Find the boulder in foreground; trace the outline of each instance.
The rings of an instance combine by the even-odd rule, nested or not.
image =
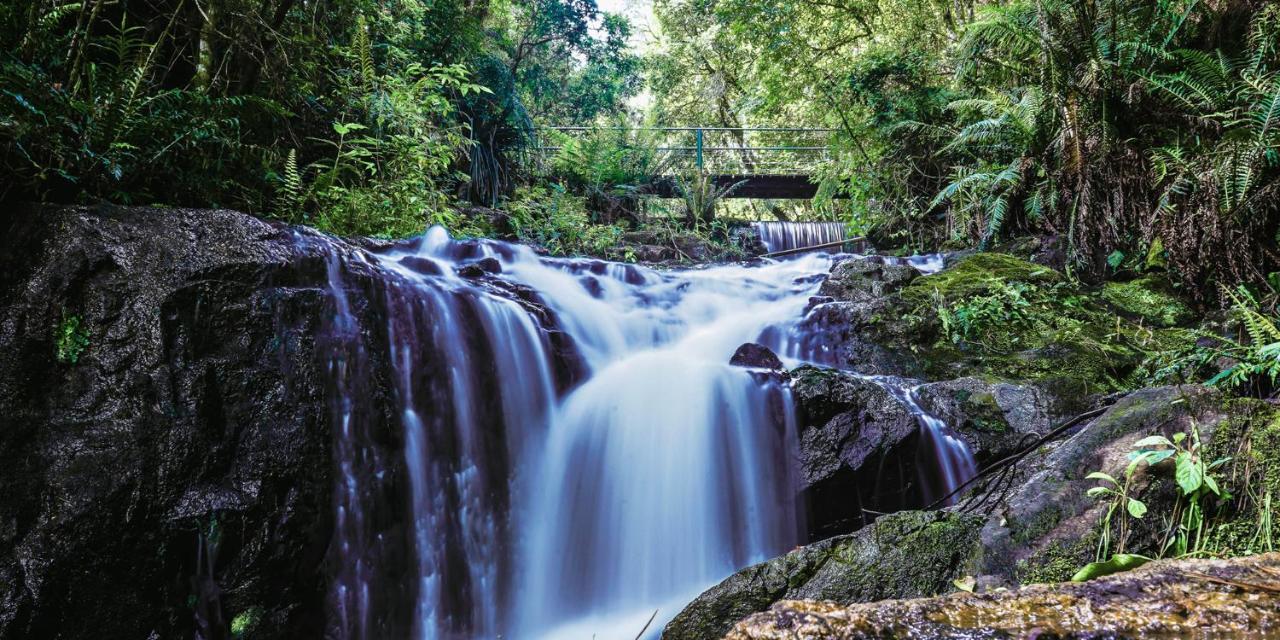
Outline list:
[[[783,601],[736,624],[725,640],[775,640],[798,638],[813,640],[859,640],[873,638],[995,638],[1050,637],[1063,639],[1112,637],[1210,637],[1268,637],[1280,631],[1280,552],[1263,555],[1229,560],[1156,561],[1133,571],[1082,583],[1035,585],[1016,590],[977,594],[959,593],[942,597],[887,601],[843,606],[821,601]]]

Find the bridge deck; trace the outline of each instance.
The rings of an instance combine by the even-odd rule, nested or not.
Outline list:
[[[816,195],[817,185],[811,182],[809,175],[787,174],[720,174],[709,176],[717,190],[736,184],[740,185],[723,197],[729,198],[756,199],[811,199]],[[677,180],[673,178],[662,178],[653,182],[646,191],[662,198],[677,198],[682,196]]]

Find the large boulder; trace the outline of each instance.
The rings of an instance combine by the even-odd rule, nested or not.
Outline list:
[[[1054,426],[1068,418],[1061,403],[1051,392],[1035,385],[988,381],[974,376],[952,380],[925,384],[915,390],[923,409],[942,420],[967,443],[980,465],[997,461],[1014,452],[1020,445],[1049,432]]]
[[[781,602],[740,622],[724,637],[728,640],[789,640],[797,637],[818,640],[864,640],[872,638],[1023,638],[1046,637],[1068,639],[1162,637],[1271,637],[1280,632],[1280,603],[1275,576],[1280,570],[1280,554],[1272,554],[1228,560],[1157,561],[1132,571],[1083,583],[1032,586],[1016,590],[975,594],[959,593],[941,597],[847,605],[809,600]]]
[[[805,360],[869,375],[917,376],[923,371],[919,360],[910,348],[910,341],[906,336],[914,328],[901,320],[907,311],[899,298],[891,296],[858,302],[842,301],[818,296],[795,330],[795,353]]]
[[[404,553],[415,545],[406,521],[409,479],[404,462],[403,401],[398,397],[392,359],[410,358],[426,389],[446,389],[449,363],[431,345],[392,354],[392,331],[429,336],[435,312],[365,252],[384,250],[382,243],[355,244],[232,212],[117,208],[71,208],[28,212],[0,233],[0,501],[0,638],[225,638],[232,631],[258,639],[340,636],[343,622],[341,584],[374,585],[361,622],[378,637],[407,637],[415,626],[416,563]],[[548,339],[556,385],[567,389],[581,373],[581,357],[534,292],[491,277],[492,263],[471,273],[473,285],[524,306]],[[494,481],[476,509],[504,503],[507,471],[503,425],[480,408],[488,450],[465,464]],[[441,446],[430,452],[447,480],[463,462],[457,447]],[[460,345],[472,359],[493,349],[481,333]],[[467,570],[465,552],[454,547],[441,575]],[[462,512],[458,497],[442,489],[442,512]],[[476,371],[476,385],[496,386],[494,369]],[[434,273],[430,263],[410,262],[404,268]],[[448,400],[431,392],[421,400],[429,406]]]
[[[984,545],[989,551],[983,572],[1006,584],[1064,580],[1095,556],[1102,518],[1109,504],[1087,496],[1087,490],[1100,484],[1086,475],[1097,470],[1122,479],[1135,443],[1150,435],[1190,434],[1194,428],[1207,441],[1212,441],[1215,427],[1226,418],[1222,396],[1202,386],[1175,386],[1140,390],[1124,397],[1086,426],[1040,455],[1030,457],[1019,467],[1014,489],[1003,495],[983,533]],[[1152,513],[1168,513],[1177,496],[1167,468],[1154,470],[1144,466],[1135,474],[1130,493],[1144,501]],[[1160,554],[1161,525],[1157,515],[1134,522],[1124,550],[1154,556]]]
[[[782,600],[811,599],[839,602],[858,602],[950,592],[952,580],[973,573],[976,566],[981,517],[945,513],[906,512],[881,518],[876,523],[853,534],[824,540],[740,571],[696,598],[663,629],[662,640],[702,640],[721,637],[739,620]]]
[[[1100,526],[1107,504],[1086,495],[1098,482],[1085,476],[1099,470],[1121,477],[1135,443],[1148,435],[1188,432],[1196,425],[1201,436],[1211,441],[1219,425],[1235,424],[1222,409],[1222,397],[1207,389],[1196,386],[1149,389],[1130,394],[1059,440],[1039,445],[1005,475],[997,475],[978,485],[972,498],[940,512],[905,512],[883,517],[853,534],[831,538],[739,572],[699,597],[670,623],[664,638],[718,637],[744,609],[761,611],[771,598],[827,600],[842,605],[893,597],[918,597],[951,591],[951,579],[970,576],[986,588],[1066,579],[1095,557]],[[1170,512],[1177,494],[1167,469],[1140,469],[1130,490],[1156,514]],[[1125,541],[1129,552],[1157,555],[1161,522],[1153,516],[1131,528]],[[921,531],[946,531],[949,559],[940,561],[919,538],[899,536],[904,523],[928,523]],[[857,397],[851,386],[837,377],[825,383],[836,387],[833,398]],[[826,563],[835,548],[841,558],[863,558],[867,563]],[[845,405],[818,404],[818,415],[837,415]],[[817,385],[802,368],[796,371],[796,381]],[[912,580],[887,579],[883,576],[914,575]],[[1269,412],[1260,418],[1268,425],[1276,421]],[[853,503],[857,494],[851,491],[844,498]],[[883,585],[879,588],[865,588],[868,583]]]

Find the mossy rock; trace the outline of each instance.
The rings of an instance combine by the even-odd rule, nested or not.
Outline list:
[[[1096,555],[1098,536],[1096,532],[1091,532],[1083,538],[1075,541],[1055,541],[1044,548],[1017,562],[1014,574],[1015,580],[1022,585],[1068,581],[1084,566],[1095,559]]]
[[[978,253],[963,258],[953,266],[940,272],[916,279],[904,289],[904,295],[910,302],[925,302],[931,300],[935,292],[948,301],[989,293],[1013,282],[1018,282],[1036,285],[1047,285],[1063,281],[1063,276],[1053,269],[1008,255],[997,253]]]
[[[1148,356],[1148,350],[1164,346],[1152,338],[1152,330],[1120,317],[1102,297],[1071,283],[1053,269],[1005,254],[979,253],[964,258],[947,270],[919,278],[903,289],[902,297],[915,314],[936,316],[940,339],[915,349],[928,376],[939,378],[973,375],[1041,383],[1069,391],[1072,397],[1082,398],[1095,393],[1130,389],[1135,386],[1129,377]]]
[[[663,640],[701,640],[721,637],[741,618],[763,610],[782,599],[814,599],[841,603],[868,602],[882,599],[934,595],[955,591],[952,580],[975,573],[980,551],[980,531],[985,518],[979,515],[913,511],[888,515],[854,534],[836,537],[796,549],[790,553],[739,571],[697,598],[669,623],[662,633]]]
[[[1225,401],[1222,408],[1228,417],[1215,426],[1212,437],[1206,447],[1206,460],[1230,459],[1228,465],[1218,477],[1226,479],[1226,488],[1233,496],[1230,519],[1219,523],[1213,528],[1209,544],[1210,550],[1227,555],[1243,555],[1273,550],[1277,543],[1268,533],[1264,516],[1280,503],[1280,409],[1264,401],[1236,398]]]
[[[1164,278],[1157,276],[1150,276],[1128,282],[1111,282],[1106,284],[1102,291],[1102,297],[1115,308],[1128,316],[1140,319],[1148,325],[1165,328],[1182,325],[1192,320],[1194,315],[1190,307],[1174,293],[1171,285]]]

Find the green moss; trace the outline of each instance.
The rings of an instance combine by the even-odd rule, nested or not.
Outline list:
[[[1131,389],[1141,382],[1130,378],[1151,349],[1161,347],[1149,328],[1118,316],[1099,294],[1075,286],[1054,270],[1004,254],[979,253],[965,259],[947,270],[917,279],[901,292],[908,313],[936,318],[932,343],[911,345],[909,350],[920,359],[925,376],[936,377],[979,375],[1046,383],[1056,388],[1067,388],[1078,395]]]
[[[915,279],[904,291],[904,296],[910,301],[923,302],[931,299],[935,291],[948,300],[990,293],[1010,283],[1018,282],[1036,285],[1045,285],[1062,282],[1062,275],[1052,269],[1007,255],[995,253],[979,253],[964,258],[955,265],[938,273]]]
[[[1276,506],[1280,506],[1280,410],[1263,401],[1236,398],[1227,400],[1221,408],[1229,415],[1216,426],[1206,448],[1206,458],[1212,460],[1229,458],[1230,462],[1220,477],[1225,479],[1226,488],[1234,497],[1218,515],[1219,519],[1212,528],[1210,548],[1223,555],[1244,555],[1272,550],[1276,545],[1272,535],[1280,532],[1267,530]]]
[[[84,351],[89,345],[89,337],[80,317],[76,315],[67,315],[64,311],[63,319],[55,333],[55,355],[58,362],[66,364],[76,364]]]
[[[232,637],[236,640],[240,640],[248,636],[258,624],[263,616],[264,610],[260,607],[254,607],[249,608],[235,616],[231,623],[231,631]]]
[[[1108,283],[1103,288],[1102,295],[1105,300],[1123,313],[1139,318],[1147,324],[1160,327],[1172,327],[1186,323],[1194,317],[1190,308],[1172,292],[1172,288],[1165,279],[1155,276],[1150,276],[1141,279],[1123,283],[1114,282]]]
[[[1093,560],[1097,542],[1096,534],[1092,533],[1081,540],[1072,542],[1058,541],[1038,551],[1029,557],[1018,562],[1015,571],[1015,578],[1021,584],[1049,583],[1069,581],[1074,574],[1083,566]]]
[[[970,427],[986,433],[1006,433],[1010,428],[1002,410],[993,393],[972,393],[962,390],[956,394],[963,412],[967,416]]]
[[[867,549],[851,545],[831,559],[849,566],[850,578],[862,584],[854,591],[886,597],[911,597],[940,594],[954,590],[950,580],[974,572],[980,533],[985,520],[979,515],[939,512],[909,511],[892,514],[879,518],[872,526],[872,536],[879,551],[868,556]]]

